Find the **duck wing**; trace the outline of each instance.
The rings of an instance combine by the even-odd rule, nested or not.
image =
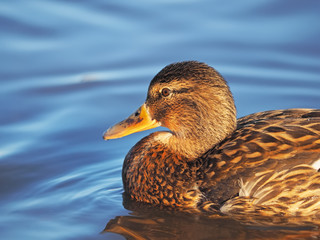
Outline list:
[[[203,156],[201,166],[197,172],[199,188],[205,197],[203,202],[199,203],[203,209],[219,208],[226,213],[245,212],[245,209],[252,212],[273,205],[271,212],[278,213],[301,214],[301,210],[305,209],[306,214],[317,211],[320,207],[320,175],[318,171],[320,167],[320,110],[308,109],[290,109],[284,110],[268,111],[249,115],[238,120],[237,130],[227,139]],[[287,205],[292,202],[291,206]],[[274,208],[278,204],[278,208]]]

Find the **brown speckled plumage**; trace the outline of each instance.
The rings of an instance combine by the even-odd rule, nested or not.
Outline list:
[[[212,68],[202,63],[190,61],[169,65],[157,74],[150,84],[146,103],[126,120],[109,129],[104,135],[105,139],[120,137],[160,125],[169,128],[171,132],[155,132],[144,138],[135,145],[126,156],[123,167],[123,180],[125,192],[134,200],[152,204],[173,207],[185,211],[210,213],[220,211],[228,215],[239,216],[253,215],[270,216],[320,216],[320,160],[320,110],[308,109],[296,109],[269,111],[254,114],[235,120],[236,113],[231,93],[224,79]],[[143,119],[148,119],[146,125],[140,126]]]

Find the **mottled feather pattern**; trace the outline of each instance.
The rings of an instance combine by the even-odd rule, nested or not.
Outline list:
[[[213,163],[210,169],[216,173],[210,180],[202,183],[208,191],[208,195],[218,203],[223,205],[222,211],[228,214],[255,211],[262,206],[272,207],[275,213],[279,214],[300,215],[316,214],[319,210],[320,187],[320,174],[311,165],[320,159],[320,110],[294,109],[291,110],[262,112],[239,119],[237,129],[231,137],[232,141],[226,140],[214,150],[214,154],[208,153],[207,160]],[[289,206],[289,201],[283,202],[284,198],[294,202]],[[242,204],[246,200],[252,207],[248,208],[247,204]],[[220,199],[224,192],[225,199]],[[229,191],[221,190],[229,187]]]
[[[199,190],[195,180],[196,178],[195,174],[197,167],[193,162],[189,162],[185,159],[178,156],[174,158],[171,156],[175,153],[164,151],[161,142],[155,145],[153,141],[153,145],[150,145],[149,151],[144,151],[146,146],[145,144],[143,149],[140,148],[141,145],[137,145],[133,147],[126,157],[123,169],[123,179],[125,191],[130,194],[130,197],[135,200],[148,203],[173,207],[183,208],[196,210],[196,203],[202,194]],[[150,138],[152,139],[156,139],[155,135],[160,133],[154,133],[141,140],[147,144]],[[139,153],[138,157],[131,157],[138,155],[135,153]],[[186,181],[186,179],[190,179],[190,181]]]

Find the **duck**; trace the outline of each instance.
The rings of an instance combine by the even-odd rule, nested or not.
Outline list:
[[[320,217],[320,109],[298,109],[273,110],[255,113],[237,119],[235,103],[230,89],[226,81],[218,71],[205,63],[196,61],[184,61],[167,65],[153,78],[149,86],[146,99],[142,106],[126,119],[114,125],[104,132],[103,136],[105,140],[120,138],[134,133],[151,129],[161,126],[169,130],[152,132],[133,146],[124,159],[122,174],[124,192],[131,200],[157,206],[168,207],[176,210],[204,214],[220,213],[224,215],[243,216],[257,215],[262,216],[270,216],[295,217],[299,216]]]

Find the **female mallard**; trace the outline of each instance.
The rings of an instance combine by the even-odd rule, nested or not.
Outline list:
[[[306,109],[296,109],[269,111],[252,114],[237,120],[233,97],[226,82],[218,72],[206,64],[194,61],[187,61],[166,66],[151,81],[145,103],[133,114],[123,121],[108,129],[103,136],[105,140],[123,137],[132,133],[162,126],[171,130],[153,133],[139,141],[129,152],[125,158],[122,173],[125,192],[134,200],[153,204],[173,207],[187,211],[210,212],[219,210],[226,214],[245,214],[256,213],[267,216],[320,216],[320,134],[320,110]]]

